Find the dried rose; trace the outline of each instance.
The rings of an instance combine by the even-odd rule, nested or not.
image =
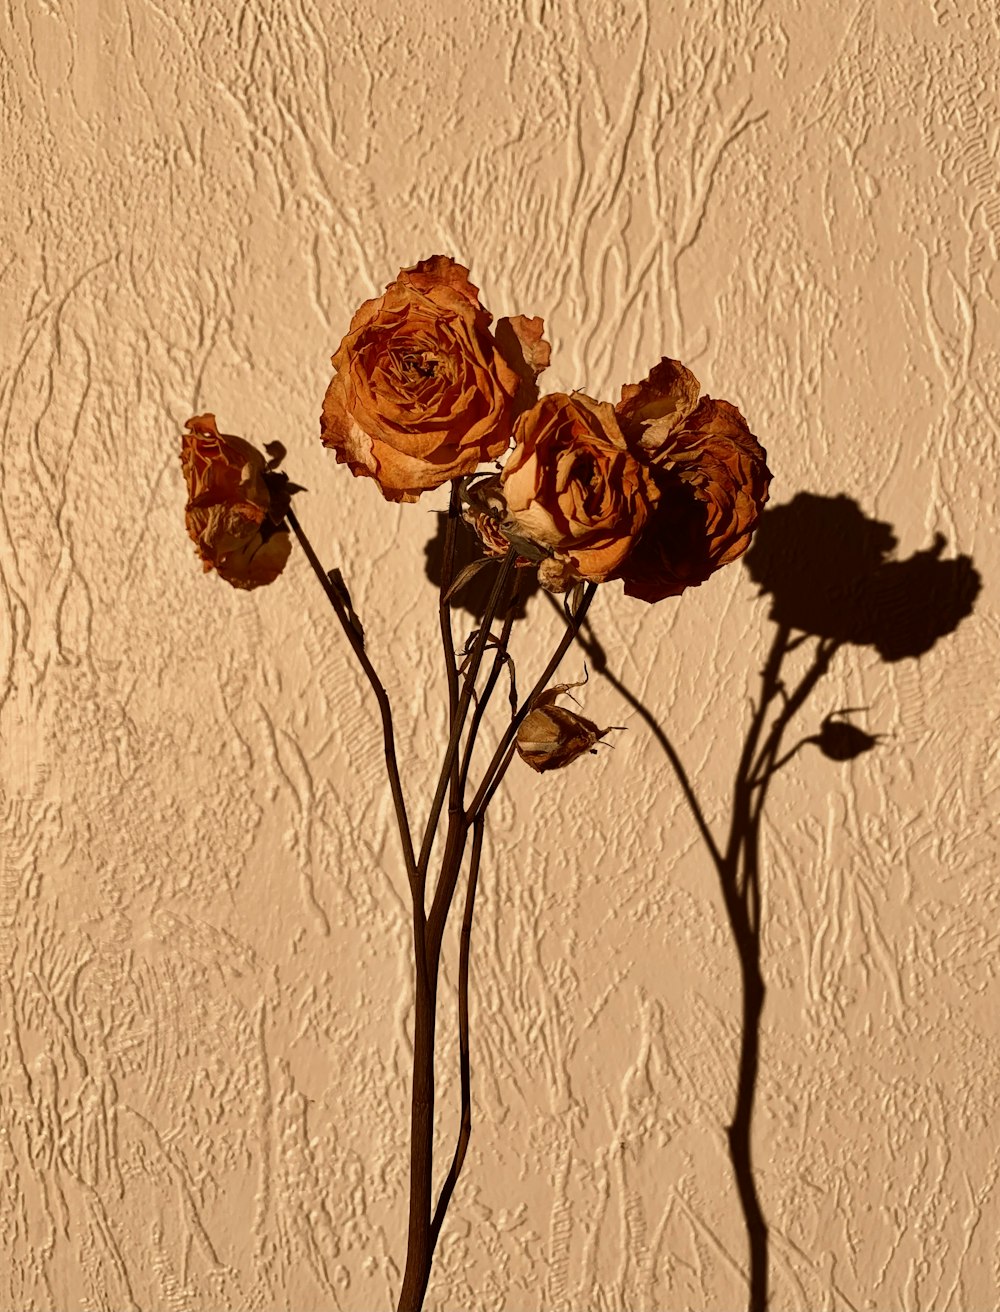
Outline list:
[[[766,464],[766,455],[737,408],[725,401],[704,397],[697,402],[698,382],[680,362],[664,359],[641,384],[625,387],[616,410],[624,432],[649,463],[660,494],[658,504],[636,546],[614,575],[624,580],[626,594],[654,602],[700,584],[722,566],[738,558],[748,546],[767,498],[771,475]]]
[[[205,573],[215,568],[222,578],[235,587],[248,590],[274,581],[282,571],[290,553],[290,533],[281,524],[285,510],[273,500],[267,481],[268,463],[264,455],[242,437],[219,434],[213,413],[189,418],[182,438],[181,463],[188,490],[185,520],[188,533],[195,542]]]
[[[516,736],[516,748],[520,756],[530,767],[539,772],[562,768],[588,752],[596,752],[595,744],[606,736],[611,728],[599,729],[595,723],[575,712],[556,704],[557,698],[581,683],[555,685],[534,699],[531,709],[519,727]]]
[[[601,582],[616,570],[632,549],[659,494],[654,480],[629,448],[611,405],[577,392],[547,394],[516,421],[514,450],[500,475],[509,515],[518,534],[546,549],[556,564],[548,567],[542,582],[552,590],[562,590],[579,580]]]
[[[479,303],[478,290],[469,281],[467,269],[444,255],[435,255],[400,273],[382,296],[365,302],[353,317],[350,329],[332,359],[336,372],[327,390],[321,421],[321,439],[356,476],[374,477],[387,501],[415,502],[420,494],[473,471],[508,448],[515,415],[537,395],[533,379],[548,362],[548,345],[541,338],[542,321],[521,316],[499,322],[497,330],[505,342],[502,349],[488,328],[493,316]]]

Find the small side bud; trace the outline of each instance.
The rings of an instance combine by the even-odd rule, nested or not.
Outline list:
[[[558,696],[587,681],[583,680],[576,684],[558,684],[534,698],[531,709],[517,731],[516,748],[519,755],[532,769],[541,772],[566,767],[583,754],[596,752],[595,744],[611,732],[611,727],[601,729],[593,722],[576,712],[557,705]]]
[[[827,715],[821,725],[820,733],[809,740],[815,743],[827,758],[837,761],[846,761],[854,759],[872,749],[883,735],[872,735],[846,720],[835,719],[834,716],[849,714],[849,709]]]

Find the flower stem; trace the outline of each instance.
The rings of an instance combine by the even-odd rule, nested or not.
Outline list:
[[[484,811],[511,758],[518,728],[529,712],[534,699],[545,690],[557,668],[576,636],[596,593],[597,585],[592,583],[587,585],[582,601],[567,623],[567,628],[550,660],[532,690],[525,698],[504,734],[484,775],[477,792],[466,812],[466,820],[472,824]]]
[[[432,1253],[436,1245],[443,1221],[463,1165],[471,1135],[471,1084],[469,1026],[469,980],[471,932],[484,830],[484,817],[480,816],[473,824],[473,841],[460,942],[459,985],[459,1035],[461,1106],[460,1128],[451,1166],[441,1190],[431,1225],[430,1241]]]
[[[463,796],[480,723],[503,666],[512,629],[516,614],[516,601],[519,582],[519,577],[515,571],[513,591],[507,601],[507,610],[498,643],[495,648],[493,664],[481,695],[474,711],[460,767],[460,786]]]
[[[411,1227],[403,1289],[397,1312],[419,1312],[429,1277],[432,1256],[465,1159],[471,1135],[471,1072],[469,1034],[469,977],[472,921],[479,873],[486,809],[514,755],[516,729],[528,712],[532,699],[544,690],[577,633],[597,590],[590,584],[546,668],[505,733],[473,804],[457,824],[450,824],[443,865],[427,928],[427,964],[433,983],[429,996],[429,1025],[415,1029],[413,1127],[411,1162]],[[473,841],[460,944],[459,981],[459,1027],[461,1114],[457,1143],[432,1218],[422,1210],[423,1188],[429,1189],[431,1172],[430,1143],[433,1136],[433,1046],[437,972],[443,931],[459,874],[467,833],[471,826]],[[460,792],[463,794],[476,734],[487,702],[497,683],[513,624],[513,598],[508,598],[508,610],[486,685],[472,721],[461,767]],[[479,636],[483,641],[498,607],[502,583],[513,561],[510,555],[491,597]],[[464,721],[479,665],[473,664],[467,675],[460,707],[460,723]],[[418,1053],[417,1032],[430,1051]],[[414,1197],[419,1187],[421,1204],[414,1212]],[[424,1215],[430,1220],[425,1234]],[[418,994],[418,1018],[422,1013]]]
[[[459,691],[451,619],[451,608],[448,596],[454,577],[457,529],[460,510],[460,485],[457,479],[451,482],[451,493],[447,516],[439,596],[439,620],[447,682],[449,707],[449,735],[454,732],[459,706]],[[459,772],[453,762],[449,786],[449,811],[455,811],[459,805]]]
[[[435,1090],[434,1045],[438,975],[443,935],[460,872],[470,826],[463,812],[459,747],[493,620],[514,566],[515,552],[510,550],[496,579],[456,702],[457,683],[448,604],[444,599],[449,585],[443,581],[439,605],[443,646],[448,663],[450,735],[425,831],[412,888],[414,900],[415,1008],[411,1120],[410,1187],[407,1253],[397,1312],[420,1312],[429,1279],[433,1249],[444,1213],[439,1203],[437,1229],[432,1233],[433,1138]],[[449,814],[442,863],[429,914],[424,918],[424,891],[427,871],[446,791],[449,795]],[[446,540],[445,578],[450,572],[448,557],[451,522]],[[457,493],[453,486],[452,505],[457,516]]]
[[[412,888],[416,878],[416,862],[396,755],[392,714],[388,696],[365,650],[363,640],[356,626],[352,622],[345,602],[331,582],[290,505],[286,517],[337,616],[352,648],[368,679],[377,700],[382,720],[385,762],[408,876]]]
[[[410,1184],[406,1262],[396,1312],[420,1312],[430,1274],[432,1250],[430,1222],[433,1156],[434,1099],[435,1094],[433,1061],[436,1015],[437,972],[429,969],[425,957],[425,968],[417,971],[416,983],[412,1078],[410,1152]],[[423,934],[415,935],[414,949],[419,959],[425,951]]]
[[[429,1279],[436,1233],[432,1233],[431,1223],[435,1089],[434,1046],[441,939],[432,922],[424,922],[418,936],[415,917],[414,946],[416,961],[414,1043],[413,1048],[410,1157],[410,1188],[406,1261],[397,1312],[420,1312]],[[446,917],[462,865],[468,829],[463,817],[459,816],[457,823],[449,827],[435,901],[445,888],[450,890],[444,910]]]
[[[504,560],[490,595],[465,675],[455,721],[445,755],[438,784],[431,807],[417,864],[418,871],[421,877],[425,875],[445,794],[452,769],[457,757],[462,731],[487,643],[491,626],[516,558],[516,553],[512,547]],[[441,884],[434,894],[431,921],[440,920],[442,907],[439,897]]]

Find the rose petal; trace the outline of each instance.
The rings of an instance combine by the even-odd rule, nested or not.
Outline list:
[[[538,398],[537,376],[550,365],[551,345],[543,337],[544,324],[541,317],[530,318],[522,315],[502,318],[497,322],[495,335],[498,349],[522,382],[515,399],[515,413],[519,414],[533,405]]]
[[[621,399],[615,409],[623,429],[633,442],[639,446],[648,458],[653,458],[668,435],[684,422],[697,403],[700,385],[694,374],[678,361],[663,357],[641,383],[623,386]]]
[[[442,255],[435,255],[418,262],[415,266],[401,270],[395,283],[388,284],[387,291],[395,285],[410,286],[427,295],[443,287],[448,287],[457,293],[476,309],[488,316],[488,322],[492,317],[479,303],[479,289],[471,283],[469,276],[471,270],[459,264],[450,257]]]

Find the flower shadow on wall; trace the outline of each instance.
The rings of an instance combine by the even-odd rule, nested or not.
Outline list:
[[[923,656],[969,614],[982,584],[969,556],[941,559],[946,540],[938,534],[930,547],[899,561],[892,556],[898,541],[890,525],[867,517],[850,497],[799,493],[790,503],[766,509],[744,560],[751,577],[771,599],[769,617],[775,628],[733,783],[729,832],[721,845],[708,825],[687,772],[662,725],[613,671],[590,619],[576,637],[593,671],[607,680],[645,721],[675,773],[716,870],[740,964],[742,987],[742,1020],[736,1102],[728,1134],[731,1160],[746,1227],[749,1255],[749,1306],[752,1312],[763,1312],[767,1305],[769,1264],[768,1228],[757,1193],[751,1155],[751,1133],[758,1071],[760,1023],[766,991],[761,964],[760,834],[767,797],[776,774],[799,750],[813,745],[831,760],[848,761],[876,747],[880,739],[846,719],[856,708],[829,710],[814,730],[786,749],[788,730],[829,669],[839,649],[848,645],[872,647],[886,663]],[[782,676],[787,657],[811,643],[812,659],[793,687]],[[482,613],[485,597],[477,577],[455,599],[475,616]],[[444,516],[440,529],[427,546],[427,574],[434,581],[440,577]],[[522,588],[521,606],[529,594]]]
[[[484,617],[490,593],[491,579],[484,571],[471,575],[464,585],[455,587],[453,603],[481,622]],[[434,512],[437,529],[424,548],[426,576],[436,589],[441,586],[448,517],[447,512]],[[484,559],[481,543],[473,533],[458,534],[454,546],[454,575],[456,580],[475,563]],[[518,586],[511,603],[512,613],[517,620],[525,618],[527,601],[541,591],[536,570],[519,571]]]

